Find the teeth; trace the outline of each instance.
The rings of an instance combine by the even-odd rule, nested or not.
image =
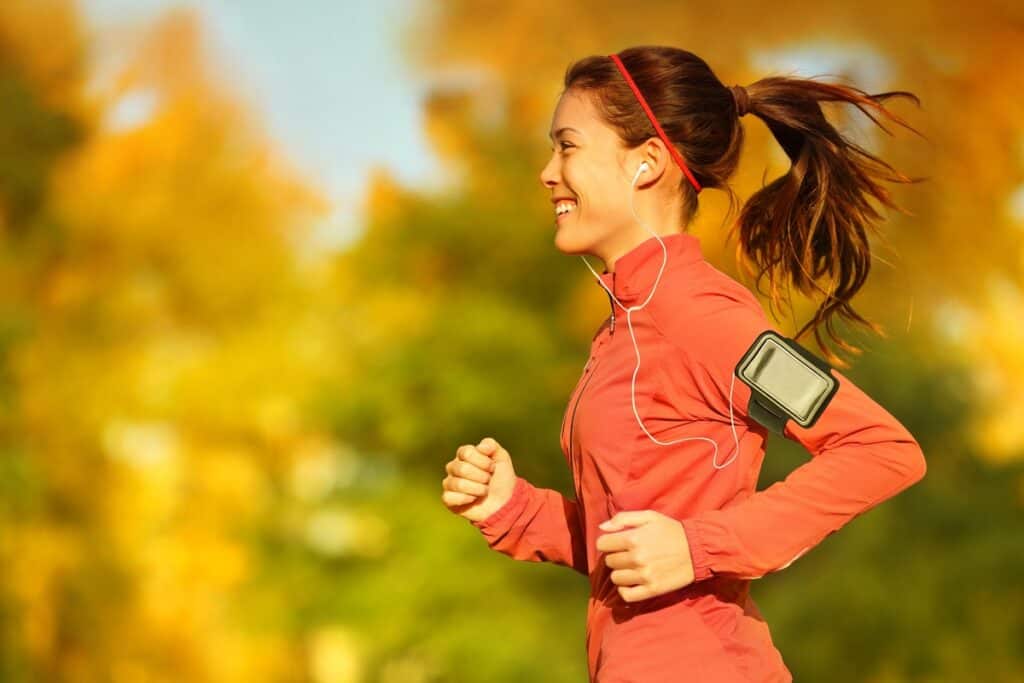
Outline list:
[[[556,214],[561,215],[567,213],[575,208],[575,203],[571,202],[560,202],[556,207]]]

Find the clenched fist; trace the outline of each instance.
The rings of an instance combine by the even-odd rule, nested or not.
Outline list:
[[[477,446],[463,445],[457,449],[455,457],[445,465],[447,475],[442,482],[442,501],[452,512],[472,521],[482,521],[500,508],[510,499],[516,483],[516,477],[509,453],[492,438],[486,437]]]
[[[605,532],[596,539],[596,549],[605,554],[605,563],[612,571],[610,577],[625,602],[633,602],[661,595],[693,583],[695,576],[688,539],[681,521],[654,510],[618,511],[620,512],[597,526]]]

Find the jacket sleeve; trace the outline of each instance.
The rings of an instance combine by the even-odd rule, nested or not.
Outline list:
[[[831,371],[840,384],[818,420],[808,429],[788,419],[783,434],[805,447],[812,457],[781,481],[725,508],[708,510],[681,521],[687,536],[697,581],[719,574],[729,574],[752,579],[786,567],[847,522],[922,479],[927,469],[922,449],[905,427],[834,367]],[[747,407],[752,390],[736,377],[730,398],[730,384],[735,366],[760,333],[773,328],[756,298],[740,284],[744,291],[708,292],[693,297],[692,316],[672,334],[681,352],[686,378],[712,410],[728,421],[730,402],[738,429],[745,421],[753,428],[765,429],[750,418]]]
[[[485,519],[470,522],[480,530],[491,548],[515,559],[538,562],[546,561],[569,567],[586,576],[588,572],[585,540],[578,503],[551,489],[535,487],[522,477],[518,477],[511,497],[504,505]]]

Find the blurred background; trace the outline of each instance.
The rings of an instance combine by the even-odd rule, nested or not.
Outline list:
[[[0,21],[0,681],[281,681],[417,683],[440,681],[585,681],[586,580],[561,566],[516,562],[489,549],[477,530],[442,506],[441,481],[457,447],[492,435],[511,452],[518,473],[539,486],[573,491],[557,435],[563,411],[609,301],[577,258],[555,250],[549,193],[537,178],[550,153],[547,133],[566,67],[576,59],[640,44],[670,44],[700,54],[727,85],[781,73],[846,78],[871,93],[909,89],[922,99],[888,104],[928,139],[891,124],[888,135],[857,110],[827,111],[844,133],[924,184],[890,187],[908,214],[887,213],[867,286],[855,301],[857,311],[885,326],[886,339],[839,327],[863,352],[847,374],[914,432],[929,459],[924,481],[850,523],[791,566],[752,583],[752,591],[797,682],[1024,681],[1024,391],[1024,69],[1024,9],[1016,2],[788,2],[764,12],[759,3],[607,3],[218,0],[2,0]],[[751,115],[736,189],[742,197],[787,170],[786,158],[761,121]],[[724,225],[726,197],[704,193],[697,233],[707,260],[740,280]],[[772,435],[759,489],[779,480],[810,457],[798,445]],[[794,319],[777,321],[791,335],[820,302],[798,299]]]

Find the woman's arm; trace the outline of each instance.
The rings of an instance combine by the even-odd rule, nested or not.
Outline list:
[[[481,531],[490,547],[517,560],[541,562],[546,561],[573,568],[584,576],[588,575],[586,548],[578,504],[555,490],[535,487],[525,479],[518,477],[511,497],[504,505],[484,520],[470,522]]]
[[[900,422],[835,368],[831,369],[840,386],[814,425],[807,429],[787,419],[783,435],[803,445],[813,457],[780,481],[727,508],[706,511],[681,521],[689,543],[696,580],[727,573],[753,579],[785,567],[855,517],[924,478],[927,465],[920,445]],[[677,344],[685,362],[665,364],[679,374],[672,383],[679,389],[687,381],[714,412],[729,420],[730,384],[735,366],[760,333],[773,328],[756,299],[750,294],[707,292],[694,298],[692,323],[666,333]],[[751,389],[737,378],[733,384],[732,409],[737,428],[752,421],[747,410]],[[731,454],[732,442],[718,446]]]

